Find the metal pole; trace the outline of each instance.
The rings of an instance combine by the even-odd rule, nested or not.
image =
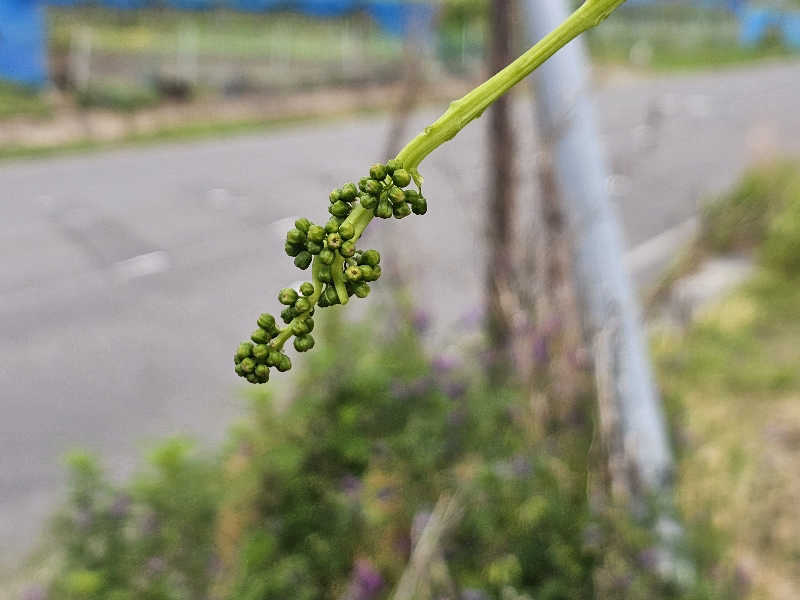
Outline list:
[[[567,45],[534,73],[536,116],[541,134],[552,145],[556,183],[562,199],[572,242],[574,269],[587,337],[592,339],[611,325],[615,330],[611,359],[614,366],[613,387],[622,443],[628,467],[641,500],[671,503],[671,479],[674,465],[661,402],[654,383],[640,319],[639,309],[630,277],[623,261],[624,245],[619,223],[607,193],[607,166],[594,119],[583,41],[579,38]],[[540,39],[568,16],[566,0],[525,0],[525,14],[527,30],[532,39]],[[681,537],[680,529],[671,517],[665,516],[658,524],[662,540]],[[675,560],[667,560],[664,566],[673,572],[676,565]]]

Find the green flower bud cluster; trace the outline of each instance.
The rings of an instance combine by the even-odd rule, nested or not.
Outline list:
[[[347,303],[351,297],[366,298],[370,292],[370,284],[381,277],[380,255],[377,250],[359,250],[355,244],[372,216],[402,218],[412,213],[420,215],[427,213],[427,201],[417,190],[404,190],[412,181],[412,176],[396,158],[385,163],[372,166],[369,175],[361,179],[358,184],[348,183],[330,193],[329,219],[325,225],[319,225],[301,217],[286,235],[285,250],[299,269],[305,270],[312,266],[312,281],[303,283],[298,289],[284,288],[278,295],[279,302],[285,307],[279,316],[286,326],[279,327],[274,316],[266,313],[258,318],[258,328],[251,336],[251,340],[241,343],[234,356],[235,371],[251,383],[266,383],[269,379],[270,367],[285,371],[291,368],[290,358],[282,352],[285,342],[294,337],[293,346],[299,353],[312,349],[316,341],[312,338],[314,309]]]

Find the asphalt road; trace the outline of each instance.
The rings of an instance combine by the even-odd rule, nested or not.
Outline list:
[[[129,473],[147,440],[181,432],[209,441],[219,440],[246,404],[230,362],[233,350],[260,312],[276,308],[275,291],[300,277],[282,252],[285,219],[299,214],[322,220],[329,190],[345,180],[356,180],[380,155],[388,125],[376,117],[213,141],[121,150],[107,153],[0,165],[0,548],[0,564],[10,562],[31,546],[62,489],[61,453],[75,444],[101,452],[112,473]],[[637,245],[693,215],[701,201],[734,181],[746,165],[773,154],[797,153],[800,148],[800,66],[777,65],[718,73],[615,80],[597,91],[598,111],[614,175],[609,179],[630,246]],[[422,165],[431,209],[426,217],[376,223],[368,233],[375,246],[398,260],[413,288],[429,287],[438,303],[452,308],[442,319],[454,319],[479,305],[482,260],[485,122],[474,123]],[[530,135],[533,120],[525,100],[519,100],[517,117],[522,134],[520,178],[529,183],[537,154]],[[437,116],[440,108],[416,114],[409,135]],[[533,201],[534,194],[527,185],[520,196],[523,214]]]

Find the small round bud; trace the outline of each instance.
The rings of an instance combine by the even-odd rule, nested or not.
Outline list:
[[[307,298],[301,297],[295,302],[294,307],[298,314],[306,312],[311,309],[311,305]]]
[[[327,283],[331,283],[333,279],[332,276],[332,272],[330,266],[324,264],[320,269],[318,273],[318,277],[322,282]]]
[[[314,328],[314,322],[313,318],[309,317],[306,317],[303,321],[306,325],[308,333],[312,332]]]
[[[281,313],[281,318],[285,324],[290,324],[293,319],[296,315],[296,312],[292,306],[291,306],[284,309]]]
[[[392,186],[388,193],[388,197],[392,204],[395,206],[405,203],[405,194],[403,190],[396,186]]]
[[[334,189],[329,195],[329,199],[331,203],[332,204],[340,200],[341,196],[341,190],[339,189]]]
[[[322,250],[324,246],[320,243],[314,242],[309,240],[306,244],[306,248],[309,253],[313,255],[318,255]]]
[[[309,332],[308,324],[304,320],[300,319],[296,319],[292,321],[291,326],[292,333],[297,336],[303,335]]]
[[[320,262],[324,265],[331,265],[335,258],[334,251],[329,248],[325,248],[320,252],[319,257]]]
[[[254,345],[250,342],[244,342],[239,345],[235,354],[235,362],[240,363],[244,359],[251,356]]]
[[[265,344],[256,344],[253,349],[253,357],[256,361],[260,362],[265,361],[269,354],[269,347]]]
[[[328,234],[327,239],[327,244],[328,248],[331,248],[335,249],[340,247],[343,241],[341,235],[337,232]]]
[[[287,371],[291,369],[291,362],[289,357],[285,354],[281,354],[280,362],[275,366],[279,372],[283,372]]]
[[[358,267],[361,272],[361,279],[365,281],[373,281],[372,276],[373,271],[371,266],[367,265],[362,265]]]
[[[307,232],[307,239],[312,242],[319,243],[323,243],[325,236],[325,229],[318,225],[311,225]]]
[[[387,174],[387,170],[385,165],[379,163],[374,165],[370,169],[370,175],[371,179],[379,181],[383,180]]]
[[[333,233],[338,231],[338,227],[341,225],[344,220],[343,218],[331,217],[326,224],[325,229],[325,234]]]
[[[331,215],[341,218],[345,217],[350,213],[351,209],[350,205],[343,201],[340,200],[335,203],[329,206],[328,210]]]
[[[352,224],[345,222],[339,228],[338,232],[342,239],[347,240],[351,239],[355,234],[355,230]]]
[[[324,293],[322,293],[317,301],[317,305],[321,308],[325,308],[329,306],[330,306]]]
[[[410,202],[411,208],[415,215],[424,215],[427,211],[427,201],[423,196],[419,196]]]
[[[375,208],[378,203],[378,199],[376,195],[362,194],[359,199],[361,206],[366,209],[370,210]]]
[[[313,295],[315,289],[313,283],[309,282],[303,282],[300,287],[300,291],[302,295],[307,297]]]
[[[287,242],[285,245],[285,253],[291,257],[295,257],[302,250],[302,246],[297,245]]]
[[[410,215],[412,211],[411,207],[406,203],[394,206],[393,210],[394,218],[401,219]]]
[[[371,249],[363,252],[360,258],[359,263],[363,265],[369,265],[370,267],[380,264],[380,254],[377,250]]]
[[[371,276],[373,281],[375,281],[379,279],[382,273],[382,269],[381,269],[380,265],[376,265],[372,267],[372,274]]]
[[[367,182],[369,181],[369,177],[362,177],[359,181],[358,185],[358,189],[362,192],[366,192]]]
[[[247,375],[246,376],[247,381],[253,384],[257,384],[261,382],[259,381],[258,377],[253,373],[251,373]]]
[[[285,305],[290,306],[294,304],[298,297],[297,293],[294,289],[290,288],[284,288],[279,292],[278,299],[280,303]]]
[[[312,335],[303,335],[295,337],[293,342],[295,349],[299,352],[305,352],[313,348],[315,341]]]
[[[295,266],[303,270],[307,269],[310,265],[312,261],[312,254],[305,250],[302,251],[295,257],[294,262]]]
[[[360,270],[358,266],[353,266],[345,269],[345,276],[348,280],[352,282],[356,282],[360,280],[362,275]]]
[[[419,197],[419,194],[417,190],[413,189],[409,189],[404,191],[406,199],[406,201],[411,202],[415,199]]]
[[[388,174],[392,175],[395,171],[403,168],[403,164],[401,160],[394,158],[396,159],[390,159],[386,164],[386,169]]]
[[[395,184],[401,188],[407,186],[411,181],[411,175],[404,169],[401,168],[396,170],[392,174],[392,179]]]
[[[272,339],[272,335],[267,331],[259,327],[251,335],[251,340],[257,344],[266,344]]]
[[[383,199],[379,201],[379,202],[375,210],[375,216],[381,218],[390,218],[392,215],[392,206],[388,199]]]
[[[340,199],[346,202],[350,202],[354,201],[357,195],[358,191],[354,183],[347,183],[342,187]]]
[[[298,229],[291,229],[287,234],[286,239],[287,243],[298,245],[303,245],[306,240],[306,236],[303,232]]]
[[[253,359],[249,357],[242,360],[240,366],[243,372],[248,374],[253,373],[254,369],[255,369],[256,363]]]
[[[267,366],[277,366],[280,362],[282,354],[276,350],[271,350],[268,355],[266,362]]]
[[[354,294],[359,298],[366,298],[370,291],[370,287],[367,283],[362,281],[355,285],[353,289]]]
[[[351,257],[355,254],[356,250],[356,243],[352,240],[344,241],[339,249],[340,254],[344,257]]]
[[[264,313],[259,316],[257,323],[259,327],[271,333],[275,331],[276,327],[276,322],[274,316],[268,313]]]
[[[306,218],[300,218],[295,221],[295,227],[303,233],[307,233],[311,224],[310,220]]]
[[[236,364],[235,369],[234,369],[237,375],[241,377],[245,377],[246,375],[240,364]]]
[[[258,378],[260,382],[265,383],[269,380],[269,368],[265,364],[257,365],[254,371],[254,375]]]
[[[369,179],[365,185],[365,191],[368,195],[377,196],[380,192],[382,187],[380,181],[375,179]],[[384,178],[380,178],[381,180]]]
[[[335,305],[339,303],[338,295],[334,286],[328,285],[325,290],[324,294],[329,306]]]

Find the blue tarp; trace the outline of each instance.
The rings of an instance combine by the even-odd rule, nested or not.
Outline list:
[[[46,82],[45,29],[42,12],[35,0],[0,0],[0,79],[32,86],[40,86]]]

